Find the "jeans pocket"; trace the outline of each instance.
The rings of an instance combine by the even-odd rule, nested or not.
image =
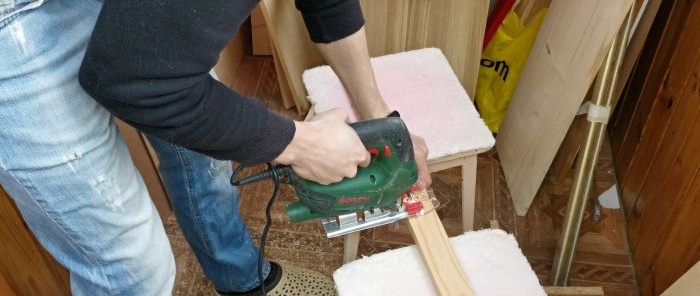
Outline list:
[[[24,11],[36,8],[45,3],[48,0],[0,0],[0,29],[7,25],[16,15]]]

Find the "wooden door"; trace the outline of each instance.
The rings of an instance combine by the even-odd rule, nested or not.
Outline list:
[[[643,295],[659,295],[700,259],[700,173],[700,46],[700,4],[696,1],[675,1],[663,3],[652,29],[656,33],[646,45],[625,95],[611,125],[611,139],[624,210],[626,214],[628,237],[639,284]]]

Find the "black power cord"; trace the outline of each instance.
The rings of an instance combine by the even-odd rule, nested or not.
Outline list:
[[[267,296],[265,284],[265,278],[263,277],[264,255],[265,246],[268,232],[271,225],[271,213],[272,207],[279,194],[281,181],[277,171],[274,168],[271,163],[267,162],[268,170],[264,173],[269,175],[273,180],[274,184],[274,189],[266,207],[266,223],[263,230],[260,241],[258,263],[258,274],[262,295]],[[237,186],[246,184],[251,182],[242,183],[237,178],[238,173],[245,167],[240,164],[233,173],[230,181],[232,185]]]

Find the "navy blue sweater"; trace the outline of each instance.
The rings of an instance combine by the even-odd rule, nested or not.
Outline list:
[[[236,93],[212,78],[208,73],[216,63],[222,49],[234,36],[240,26],[258,1],[209,0],[195,1],[187,0],[106,0],[96,24],[80,69],[79,79],[83,88],[114,115],[142,131],[165,140],[217,158],[237,161],[247,165],[268,162],[278,157],[291,141],[295,132],[294,122],[270,111],[259,102]],[[328,43],[351,35],[365,25],[358,0],[297,0],[296,5],[301,13],[312,41],[319,43]]]

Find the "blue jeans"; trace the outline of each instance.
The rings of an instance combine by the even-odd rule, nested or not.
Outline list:
[[[77,72],[101,4],[95,0],[17,0],[0,2],[0,183],[14,200],[27,223],[41,244],[70,272],[73,295],[171,295],[175,272],[173,255],[162,224],[141,177],[133,164],[123,140],[110,114],[83,91],[77,82]],[[257,252],[241,218],[238,207],[238,191],[227,182],[231,172],[230,162],[216,160],[156,139],[150,140],[159,157],[161,174],[180,226],[208,277],[220,291],[244,291],[258,286],[257,271]]]

